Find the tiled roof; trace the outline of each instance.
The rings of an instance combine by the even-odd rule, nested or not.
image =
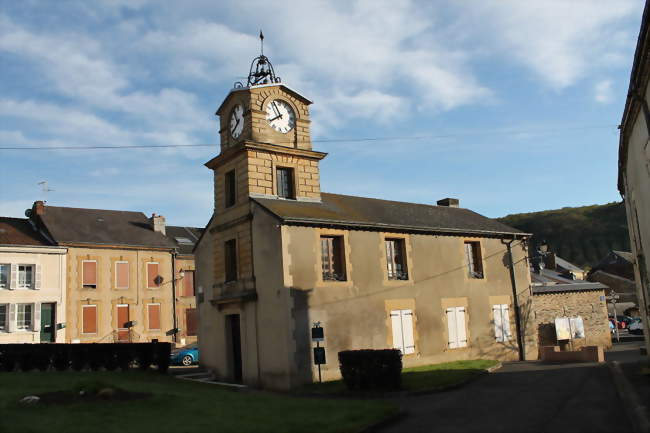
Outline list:
[[[185,255],[193,255],[193,250],[204,229],[195,227],[173,226],[166,226],[166,236],[176,243],[177,247],[179,253]]]
[[[14,245],[37,246],[51,246],[52,244],[31,225],[28,219],[24,218],[0,217],[0,245]]]
[[[345,226],[363,228],[450,233],[458,233],[482,235],[528,235],[523,232],[464,208],[418,204],[335,194],[321,193],[321,202],[313,202],[264,198],[253,198],[256,202],[286,223]]]
[[[147,217],[140,212],[45,206],[45,213],[39,217],[55,241],[61,244],[87,244],[144,247],[173,249],[177,244],[160,233],[154,231]]]

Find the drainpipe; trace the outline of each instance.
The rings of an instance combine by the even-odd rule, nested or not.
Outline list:
[[[507,251],[509,264],[511,283],[513,291],[513,299],[515,314],[515,324],[517,341],[519,358],[520,362],[524,360],[524,352],[521,332],[519,304],[518,301],[516,280],[514,268],[514,263],[512,251],[512,243],[517,239],[515,238],[508,241],[501,239],[501,242],[507,246]]]
[[[176,303],[176,285],[175,270],[176,252],[174,249],[171,254],[172,258],[172,295],[173,317],[173,328],[174,332],[172,338],[173,336],[173,342],[177,344],[177,326]]]

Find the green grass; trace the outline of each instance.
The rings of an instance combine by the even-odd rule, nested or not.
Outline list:
[[[56,372],[0,373],[0,432],[18,431],[27,432],[67,433],[97,431],[122,433],[135,432],[253,432],[355,432],[380,419],[395,413],[398,409],[391,403],[383,401],[301,398],[276,394],[246,391],[235,391],[214,385],[185,381],[154,372]],[[24,406],[16,402],[24,396],[55,391],[72,390],[81,384],[96,381],[104,383],[129,391],[153,393],[153,397],[144,400],[78,403],[63,405],[42,405]]]
[[[498,361],[490,360],[467,360],[428,365],[403,369],[402,374],[402,390],[414,392],[417,391],[436,390],[454,386],[461,384],[483,373],[485,370],[498,364]],[[342,380],[338,380],[321,383],[315,383],[303,388],[302,392],[322,394],[354,395],[354,392],[348,391],[345,386]]]

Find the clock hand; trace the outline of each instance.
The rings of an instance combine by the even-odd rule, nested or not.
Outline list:
[[[238,118],[237,121],[231,131],[231,133],[235,133],[234,132],[236,129],[240,121]]]
[[[283,115],[282,114],[278,114],[278,116],[274,117],[275,118],[269,120],[269,121],[273,121],[279,118],[282,119],[283,117]]]
[[[272,103],[272,104],[275,111],[278,116],[281,116],[281,114],[278,108],[276,103],[275,102],[274,100]]]

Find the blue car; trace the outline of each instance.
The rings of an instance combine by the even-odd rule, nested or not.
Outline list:
[[[198,344],[192,344],[186,346],[182,348],[174,349],[171,353],[170,357],[170,361],[172,365],[178,365],[189,366],[193,364],[198,363],[199,359],[199,351]]]

